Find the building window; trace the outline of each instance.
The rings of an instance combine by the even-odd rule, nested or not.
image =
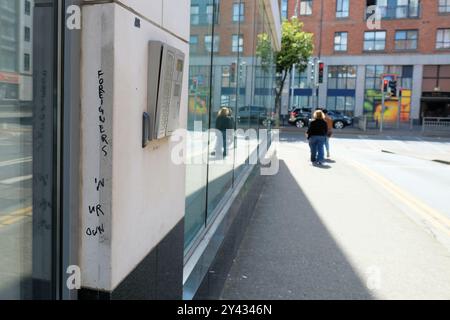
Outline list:
[[[336,17],[339,18],[345,18],[349,16],[349,0],[337,0],[336,3]]]
[[[191,35],[190,38],[190,53],[197,53],[198,51],[198,36],[196,35]]]
[[[199,6],[197,5],[192,5],[191,8],[190,17],[192,26],[193,25],[198,25],[200,20],[199,17],[200,17],[199,12]]]
[[[395,38],[395,49],[398,50],[416,50],[417,48],[418,31],[416,30],[402,30],[400,31],[396,31]]]
[[[31,38],[31,29],[28,27],[24,27],[24,39],[26,42],[30,42]]]
[[[243,52],[243,36],[241,35],[232,35],[232,52]]]
[[[312,0],[302,0],[300,3],[300,15],[312,15]]]
[[[281,5],[281,15],[282,19],[287,19],[288,17],[288,0],[282,0]]]
[[[364,37],[364,50],[367,51],[381,51],[385,49],[386,32],[384,31],[376,31],[374,32],[365,32]]]
[[[351,96],[328,96],[327,99],[327,109],[330,110],[337,111],[344,114],[349,116],[353,116],[355,108],[355,97]]]
[[[382,18],[387,19],[415,18],[419,17],[420,0],[366,0],[366,5],[368,6],[377,5],[380,12]]]
[[[212,49],[212,52],[217,52],[219,51],[220,41],[220,37],[217,35],[216,34],[213,38],[211,35],[206,35],[204,39],[205,44],[205,48],[207,52],[211,52]]]
[[[450,47],[450,29],[438,29],[437,33],[436,42],[436,48],[439,49],[449,49]]]
[[[29,16],[31,15],[31,5],[30,1],[26,0],[25,3],[25,14]]]
[[[24,54],[24,71],[30,71],[30,54]]]
[[[236,3],[234,4],[233,5],[233,12],[232,21],[235,22],[240,22],[244,21],[244,4],[242,3]]]
[[[398,86],[404,89],[412,89],[413,66],[407,66],[409,65],[402,66],[398,66],[390,65],[392,66],[376,65],[367,65],[366,68],[365,86],[366,90],[372,90],[381,91],[381,78],[382,74],[396,74],[397,78]]]
[[[450,0],[439,0],[439,13],[450,13]]]
[[[341,66],[328,66],[328,89],[348,89],[352,90],[356,89],[356,74],[357,66],[349,66],[343,65]]]
[[[335,33],[334,42],[334,50],[337,51],[347,51],[347,41],[348,33],[346,32],[337,32]]]

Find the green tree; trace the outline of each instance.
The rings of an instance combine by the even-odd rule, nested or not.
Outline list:
[[[303,23],[295,17],[292,17],[291,20],[285,20],[282,24],[282,28],[281,51],[272,53],[270,39],[267,34],[262,34],[258,36],[257,56],[261,57],[261,64],[264,69],[269,67],[272,62],[272,55],[275,60],[276,67],[277,79],[275,102],[275,111],[277,118],[280,113],[282,91],[288,76],[294,65],[299,72],[303,72],[307,67],[308,62],[313,53],[314,48],[313,39],[313,34],[303,31]]]

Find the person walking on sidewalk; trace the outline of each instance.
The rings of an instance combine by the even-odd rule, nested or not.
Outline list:
[[[325,120],[327,124],[327,129],[328,129],[326,138],[325,143],[326,157],[329,158],[330,158],[330,152],[329,141],[332,135],[333,131],[333,122],[332,118],[328,115],[328,110],[324,109],[323,108],[323,112],[325,116]]]
[[[222,107],[219,111],[216,120],[216,145],[214,153],[217,157],[222,152],[223,157],[227,156],[228,147],[227,132],[228,129],[234,129],[234,122],[231,116],[231,110],[226,107]]]
[[[324,113],[320,110],[316,110],[314,113],[313,118],[306,133],[308,139],[311,152],[311,162],[315,165],[322,165],[324,161],[324,146],[328,132],[328,128]]]

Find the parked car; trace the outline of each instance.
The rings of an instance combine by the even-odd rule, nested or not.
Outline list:
[[[295,108],[290,112],[290,116],[289,123],[298,127],[299,128],[308,127],[312,117],[312,112],[311,108]],[[353,118],[345,115],[337,111],[332,110],[328,110],[328,115],[332,118],[333,122],[333,127],[336,129],[342,129],[348,126],[353,124]]]
[[[270,122],[273,122],[273,117],[270,113],[269,115],[267,108],[259,106],[243,106],[245,107],[241,107],[238,109],[237,120],[238,122],[243,123],[241,122],[247,123],[249,120],[251,124],[255,124],[258,123],[262,125],[266,125]]]
[[[290,117],[288,121],[291,125],[295,125],[296,127],[301,128],[309,126],[309,122],[311,117],[311,109],[309,108],[294,108],[290,113]]]
[[[328,110],[328,114],[333,121],[333,125],[335,129],[341,129],[345,128],[345,127],[353,124],[353,118],[345,115],[337,111],[332,110]]]

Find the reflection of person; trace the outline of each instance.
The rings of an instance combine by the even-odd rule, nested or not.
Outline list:
[[[324,160],[324,146],[326,138],[328,132],[328,128],[324,113],[320,110],[316,110],[314,113],[313,118],[306,133],[308,139],[311,152],[311,162],[315,165],[322,165]]]
[[[325,142],[325,146],[327,157],[328,158],[330,158],[330,152],[329,141],[332,135],[333,127],[333,122],[332,118],[328,115],[328,111],[325,109],[323,109],[323,113],[325,114],[325,120],[327,124],[327,130],[328,128],[327,135]]]
[[[226,133],[227,129],[234,129],[234,124],[233,120],[231,116],[231,110],[226,107],[222,107],[219,111],[216,120],[216,129],[219,131],[216,131],[217,138],[216,141],[216,149],[215,153],[217,156],[220,152],[221,147],[223,147],[223,157],[226,157],[227,153],[227,137]]]

